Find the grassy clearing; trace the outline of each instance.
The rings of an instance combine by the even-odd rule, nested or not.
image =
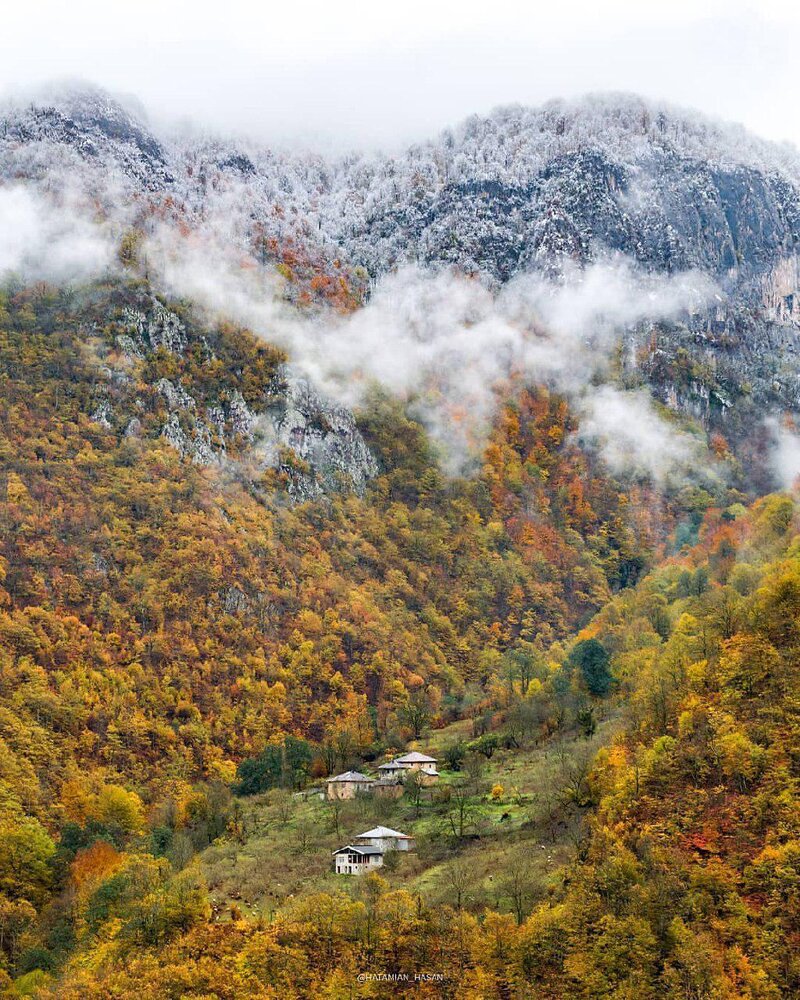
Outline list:
[[[226,836],[202,853],[201,860],[218,920],[239,912],[248,917],[268,919],[300,897],[319,891],[359,892],[359,879],[335,875],[331,870],[331,852],[366,829],[381,823],[416,836],[417,852],[390,856],[380,874],[395,888],[405,887],[431,904],[448,903],[478,912],[487,906],[510,912],[524,912],[554,889],[559,869],[568,861],[580,839],[588,798],[586,780],[593,755],[613,734],[615,719],[603,721],[590,739],[570,733],[538,747],[496,751],[488,761],[479,756],[466,760],[463,771],[443,771],[438,785],[425,790],[418,805],[407,795],[396,801],[366,797],[335,804],[315,798],[304,800],[276,792],[237,801],[238,836]],[[437,754],[449,743],[468,735],[465,722],[459,722],[421,742],[418,749]]]

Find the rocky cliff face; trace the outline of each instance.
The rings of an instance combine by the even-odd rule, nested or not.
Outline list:
[[[268,391],[265,411],[258,421],[260,460],[268,467],[280,468],[289,476],[289,494],[298,500],[304,500],[344,488],[362,494],[369,480],[377,474],[377,464],[358,430],[352,413],[345,408],[333,404],[318,393],[308,381],[295,373],[287,366],[282,366]],[[291,452],[293,460],[286,461],[286,452]]]
[[[173,186],[174,180],[169,163],[173,154],[152,133],[143,122],[143,108],[127,108],[98,88],[61,89],[37,101],[9,104],[0,116],[0,175],[8,179],[20,177],[42,177],[68,184],[92,183],[101,189],[111,181],[125,180],[130,190],[154,192]],[[74,171],[72,176],[64,176],[64,171]]]
[[[349,411],[324,398],[276,357],[272,358],[260,383],[248,378],[248,401],[241,390],[248,359],[232,356],[229,342],[223,358],[215,348],[213,332],[170,310],[156,298],[142,300],[141,295],[135,306],[124,304],[111,326],[111,337],[100,368],[106,378],[97,385],[97,396],[91,418],[133,441],[144,434],[159,435],[185,458],[200,466],[230,467],[256,484],[268,469],[278,473],[293,501],[300,502],[339,490],[362,493],[378,468]],[[158,374],[166,369],[171,377]]]
[[[564,258],[584,262],[607,253],[622,253],[648,268],[667,271],[699,267],[719,277],[731,289],[755,291],[763,274],[797,252],[800,241],[800,158],[793,152],[755,138],[742,130],[624,96],[555,103],[540,109],[506,108],[484,118],[471,118],[459,128],[395,157],[358,155],[330,161],[311,154],[296,155],[222,140],[156,137],[136,114],[100,91],[77,91],[46,101],[10,107],[0,114],[0,177],[23,176],[34,166],[53,177],[65,168],[61,150],[138,191],[160,192],[176,207],[197,219],[225,202],[231,238],[252,239],[253,232],[312,243],[376,275],[408,259],[478,270],[502,282],[522,270],[557,267]]]
[[[475,179],[421,192],[414,205],[388,203],[362,221],[350,240],[374,271],[408,255],[433,263],[450,263],[487,273],[502,282],[520,271],[535,269],[557,270],[565,259],[583,263],[609,253],[621,253],[647,268],[670,272],[697,267],[709,271],[734,288],[794,251],[800,238],[800,201],[796,188],[781,177],[739,166],[723,167],[685,159],[673,151],[651,150],[633,163],[616,162],[605,150],[590,149],[562,154],[521,184],[495,179]]]

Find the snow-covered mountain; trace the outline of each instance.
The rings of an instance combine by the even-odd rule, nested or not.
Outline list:
[[[552,103],[540,108],[508,107],[467,122],[399,155],[357,154],[335,158],[270,149],[251,141],[155,133],[142,113],[97,90],[57,92],[46,100],[9,105],[0,118],[0,179],[31,179],[52,190],[77,187],[110,212],[123,205],[132,223],[170,216],[188,227],[209,228],[265,264],[290,245],[321,271],[334,266],[368,281],[407,261],[430,267],[453,266],[499,285],[525,271],[557,275],[566,267],[622,254],[647,272],[704,271],[721,290],[713,307],[674,325],[644,326],[624,354],[622,378],[632,385],[646,381],[663,402],[691,413],[708,425],[725,423],[733,437],[744,434],[755,413],[767,407],[800,410],[800,362],[797,355],[800,314],[800,158],[794,150],[761,140],[739,128],[621,94]]]
[[[201,217],[233,191],[246,195],[238,221],[282,238],[290,234],[332,249],[375,275],[406,260],[480,270],[502,281],[523,269],[556,266],[561,258],[585,260],[608,251],[625,253],[645,266],[667,270],[703,267],[734,285],[793,253],[800,238],[800,160],[794,150],[763,141],[741,129],[623,95],[554,102],[541,108],[506,107],[486,117],[477,117],[397,156],[357,154],[336,159],[268,149],[251,142],[153,134],[143,117],[99,90],[64,90],[49,101],[9,105],[0,117],[0,168],[3,177],[46,176],[51,183],[71,165],[98,188],[116,182],[134,195],[162,193],[186,213]]]

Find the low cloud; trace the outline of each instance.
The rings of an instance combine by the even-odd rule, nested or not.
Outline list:
[[[704,307],[716,290],[701,273],[657,277],[640,272],[624,259],[566,272],[558,283],[533,275],[520,276],[496,293],[480,280],[449,271],[431,272],[408,266],[381,279],[366,306],[347,318],[327,313],[309,319],[280,301],[280,278],[259,268],[245,267],[222,246],[192,238],[176,239],[174,230],[164,228],[152,237],[146,249],[148,264],[170,294],[186,296],[210,313],[235,319],[286,350],[293,364],[330,396],[350,407],[359,404],[369,386],[378,383],[407,401],[439,447],[443,466],[451,473],[467,473],[479,460],[500,398],[512,381],[541,382],[569,395],[584,419],[581,440],[599,446],[613,470],[648,474],[659,480],[684,470],[697,450],[693,440],[660,418],[645,393],[593,388],[593,382],[603,377],[622,333],[646,321],[666,321]]]
[[[583,398],[581,407],[583,414],[579,435],[581,441],[599,446],[610,469],[617,474],[646,474],[655,482],[664,483],[676,477],[682,478],[703,467],[703,448],[698,440],[668,424],[655,410],[652,399],[646,391],[623,392],[609,385],[599,388]]]
[[[770,454],[770,462],[774,475],[781,486],[785,489],[792,489],[797,487],[800,479],[800,437],[793,425],[784,424],[773,418],[766,422],[772,437],[772,446]]]
[[[64,195],[57,200],[46,197],[29,185],[11,184],[0,188],[0,277],[13,274],[27,281],[46,280],[56,283],[84,280],[101,274],[113,264],[116,250],[111,226],[93,222],[76,200]]]
[[[376,382],[403,399],[432,436],[446,472],[466,474],[478,464],[500,401],[519,382],[542,383],[568,395],[582,420],[580,441],[600,450],[613,471],[647,475],[658,481],[685,474],[697,452],[695,441],[662,419],[644,392],[626,393],[600,384],[623,334],[643,323],[673,320],[703,307],[717,291],[704,275],[692,272],[666,277],[641,272],[624,258],[566,271],[558,282],[534,275],[522,275],[497,291],[478,279],[447,270],[431,272],[410,265],[380,279],[365,307],[346,317],[327,311],[311,316],[294,309],[282,295],[284,279],[275,271],[259,266],[242,250],[233,222],[215,214],[187,236],[171,224],[151,225],[143,251],[149,275],[160,292],[190,300],[209,316],[235,320],[286,351],[293,366],[328,396],[344,405],[357,406]],[[117,240],[128,220],[124,209],[100,222],[89,218],[86,205],[62,187],[55,196],[30,185],[12,184],[0,188],[0,273],[13,272],[27,280],[76,281],[91,278],[115,266]]]

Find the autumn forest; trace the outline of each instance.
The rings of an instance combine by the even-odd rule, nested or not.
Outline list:
[[[520,382],[500,406],[479,466],[471,476],[447,476],[414,412],[377,387],[357,413],[358,428],[378,465],[363,493],[343,488],[297,504],[286,490],[303,461],[288,452],[271,468],[256,468],[246,440],[228,433],[224,461],[207,467],[183,458],[161,432],[169,413],[161,379],[207,398],[261,400],[284,361],[282,353],[235,325],[200,321],[186,302],[163,301],[188,332],[188,348],[131,354],[121,340],[132,310],[154,308],[148,279],[131,274],[74,288],[9,283],[0,297],[0,986],[5,997],[111,998],[498,997],[575,998],[777,998],[800,993],[798,811],[800,556],[796,500],[778,493],[757,499],[720,436],[710,444],[730,473],[716,485],[659,488],[645,479],[621,481],[577,441],[578,418],[559,391]],[[306,794],[339,770],[373,768],[410,747],[436,751],[443,777],[436,789],[410,789],[396,803],[321,803]],[[415,830],[418,854],[354,881],[330,874],[330,851],[370,819]],[[98,419],[98,383],[116,384],[114,414]],[[410,982],[366,976],[401,972]]]

